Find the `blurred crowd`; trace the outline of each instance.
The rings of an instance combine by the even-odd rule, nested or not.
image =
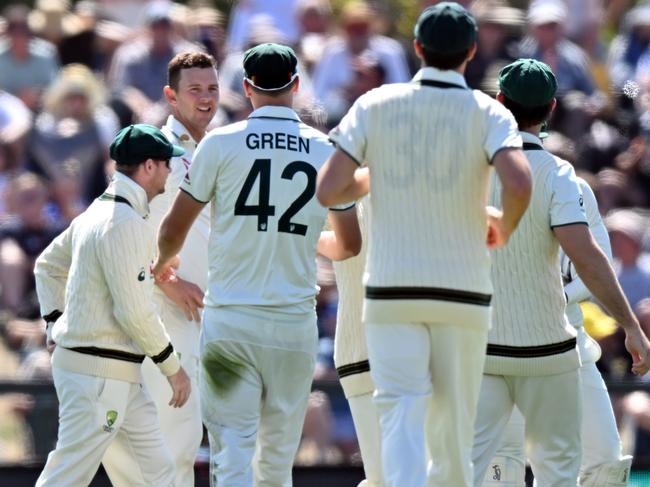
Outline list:
[[[304,120],[326,132],[335,126],[359,95],[384,83],[407,82],[419,67],[411,49],[412,35],[399,31],[400,17],[411,14],[399,1],[247,0],[227,3],[227,11],[218,10],[219,2],[189,0],[186,4],[140,0],[37,0],[32,8],[21,3],[6,6],[0,16],[0,375],[3,379],[50,380],[49,355],[44,346],[44,325],[40,319],[32,274],[33,260],[51,240],[104,189],[113,169],[107,148],[117,130],[136,121],[161,126],[169,113],[161,91],[167,80],[167,64],[178,51],[203,50],[217,59],[220,81],[220,103],[212,127],[243,120],[252,110],[242,91],[242,56],[247,47],[268,41],[293,45],[299,57],[301,84],[296,109]],[[518,57],[533,57],[549,64],[559,79],[558,106],[548,126],[546,148],[573,163],[577,171],[594,189],[610,233],[619,279],[648,336],[650,332],[650,248],[647,229],[650,218],[650,2],[623,0],[461,0],[478,18],[478,53],[466,70],[468,85],[495,95],[498,70]],[[352,423],[343,397],[315,391],[312,395],[298,462],[304,464],[359,462]],[[0,395],[0,462],[23,460],[34,457],[34,442],[16,433],[17,424],[34,421],[38,400],[26,395]],[[332,358],[338,296],[330,262],[319,261],[320,293],[318,299],[320,351],[315,379],[337,380]],[[621,333],[596,303],[584,305],[587,330],[600,342],[604,354],[598,364],[607,379],[632,379]],[[650,458],[650,394],[639,391],[626,395],[612,395],[628,452]],[[433,1],[408,2],[417,12]]]

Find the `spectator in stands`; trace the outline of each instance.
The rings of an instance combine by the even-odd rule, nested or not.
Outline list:
[[[210,7],[201,7],[190,12],[191,39],[205,49],[207,53],[214,57],[219,67],[226,56],[225,41],[225,19],[223,14],[217,9]]]
[[[477,0],[472,7],[472,12],[479,26],[476,55],[468,64],[465,72],[465,76],[468,84],[471,88],[480,89],[487,71],[491,65],[499,64],[499,69],[517,58],[517,51],[521,28],[524,23],[524,16],[522,11],[508,6],[504,0]]]
[[[326,105],[328,117],[327,120],[327,128],[330,129],[336,126],[358,97],[370,90],[381,86],[385,81],[386,75],[384,67],[374,53],[370,51],[365,51],[364,53],[354,58],[350,62],[349,68],[351,71],[351,77],[348,83],[337,90],[332,91]]]
[[[48,42],[34,37],[28,24],[28,8],[22,5],[11,5],[5,9],[4,14],[6,21],[6,40],[0,44],[0,89],[7,91],[21,99],[30,108],[35,110],[39,107],[41,93],[55,77],[58,69],[58,58],[54,46]]]
[[[314,68],[314,91],[318,100],[329,110],[331,104],[335,104],[338,97],[337,93],[350,84],[353,78],[353,66],[354,60],[367,51],[371,52],[379,61],[384,70],[386,83],[407,82],[410,76],[403,48],[397,41],[384,36],[376,35],[374,31],[375,13],[367,3],[360,1],[353,1],[345,4],[341,13],[340,23],[343,30],[343,36],[331,40],[325,48],[321,59]]]
[[[197,50],[197,46],[174,36],[169,2],[157,1],[150,4],[146,12],[146,32],[144,36],[123,44],[115,54],[109,77],[109,83],[112,90],[118,94],[127,88],[135,89],[144,99],[145,104],[162,100],[162,89],[165,85],[167,80],[167,64],[178,52]]]
[[[252,19],[262,16],[268,19],[271,26],[284,34],[284,43],[290,45],[294,44],[298,40],[299,34],[295,13],[297,0],[276,0],[272,1],[264,0],[247,0],[235,4],[231,10],[227,40],[228,51],[234,52],[246,50],[246,46],[249,42],[249,31]]]
[[[572,91],[578,91],[591,96],[594,92],[594,83],[589,69],[588,58],[583,50],[567,38],[564,31],[567,18],[567,10],[562,0],[533,0],[528,11],[528,19],[530,30],[530,36],[523,41],[520,47],[520,56],[538,59],[549,65],[556,74],[558,85],[558,99]]]
[[[296,49],[299,56],[302,60],[307,71],[312,74],[314,67],[322,57],[323,51],[331,35],[332,17],[332,10],[329,0],[298,0],[296,13],[300,32],[300,38]]]
[[[44,183],[35,174],[23,173],[10,183],[7,201],[8,210],[14,217],[0,225],[0,269],[1,305],[11,313],[28,317],[39,316],[38,306],[33,297],[34,293],[33,268],[35,259],[47,246],[53,238],[63,230],[64,225],[55,224],[48,220],[45,210],[48,199],[48,190]]]
[[[104,166],[108,156],[108,145],[119,128],[115,114],[104,105],[105,95],[103,88],[90,70],[82,65],[70,65],[65,67],[44,96],[44,110],[36,119],[27,150],[28,168],[46,178],[52,185],[53,195],[65,220],[69,221],[88,205],[93,199],[104,191],[107,183]]]
[[[642,3],[629,11],[626,16],[621,30],[611,43],[609,50],[609,57],[608,64],[610,77],[615,88],[620,91],[626,83],[635,79],[638,65],[641,58],[650,45],[650,3]]]
[[[650,297],[650,267],[646,260],[642,259],[645,228],[643,218],[632,210],[624,209],[615,212],[605,218],[605,222],[611,240],[612,252],[617,264],[617,276],[630,305],[634,308],[645,298]]]

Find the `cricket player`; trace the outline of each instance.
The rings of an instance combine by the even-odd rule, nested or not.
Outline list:
[[[165,442],[175,461],[176,471],[175,487],[194,487],[194,461],[203,436],[198,387],[200,311],[207,284],[208,260],[209,210],[206,206],[189,230],[185,244],[179,253],[180,263],[174,282],[160,283],[156,286],[155,301],[158,312],[171,338],[181,362],[192,382],[192,391],[186,405],[181,409],[168,406],[169,386],[151,360],[145,360],[142,368],[144,381],[156,405]],[[202,52],[184,52],[176,55],[170,62],[168,68],[168,84],[163,91],[172,113],[162,131],[169,141],[185,149],[185,154],[170,159],[171,171],[163,193],[152,200],[148,222],[156,231],[165,214],[172,204],[177,191],[190,166],[196,145],[204,137],[206,129],[216,112],[219,94],[218,78],[214,58]],[[131,477],[134,471],[130,453],[112,444],[102,461],[116,487],[132,485]]]
[[[415,25],[415,50],[423,66],[410,83],[385,85],[360,97],[330,136],[338,148],[320,172],[317,195],[322,204],[331,205],[359,198],[368,192],[371,180],[370,207],[371,217],[366,268],[364,313],[371,375],[376,388],[374,401],[379,411],[382,436],[382,460],[385,485],[392,487],[435,485],[461,487],[473,484],[471,457],[474,420],[485,354],[492,288],[488,248],[505,245],[527,206],[531,188],[529,167],[521,148],[521,141],[513,116],[488,95],[468,89],[463,74],[466,64],[475,55],[477,26],[473,16],[457,3],[444,2],[425,9]],[[503,182],[503,214],[492,207],[486,219],[486,197],[492,164]],[[433,461],[426,473],[425,435]]]
[[[155,253],[155,233],[146,223],[151,199],[165,190],[170,158],[184,154],[183,148],[171,144],[158,128],[148,125],[131,125],[118,133],[110,147],[110,155],[116,162],[116,172],[107,190],[59,236],[50,244],[36,261],[35,269],[36,285],[42,313],[48,325],[48,334],[56,345],[52,358],[53,376],[59,402],[59,428],[57,444],[37,482],[36,486],[73,487],[88,485],[96,473],[105,451],[111,443],[121,444],[133,458],[137,471],[132,474],[132,486],[172,486],[174,482],[174,466],[159,429],[156,407],[141,382],[141,365],[146,355],[152,359],[171,386],[168,397],[169,405],[177,408],[185,405],[191,390],[190,380],[181,365],[153,303],[153,277],[150,273],[150,266]]]
[[[580,468],[580,486],[585,487],[625,487],[629,478],[632,456],[621,456],[621,442],[607,388],[596,366],[601,354],[599,345],[586,332],[583,325],[583,317],[579,303],[591,297],[591,293],[577,274],[569,258],[561,250],[560,258],[564,290],[567,301],[565,313],[570,324],[576,328],[578,347],[582,364],[579,370],[583,406],[581,431],[582,437],[582,460]],[[491,461],[482,486],[525,487],[525,420],[515,407],[505,430],[499,451]],[[576,177],[581,191],[589,228],[596,242],[611,262],[612,256],[608,233],[600,215],[594,192],[583,178]]]
[[[473,458],[475,466],[475,487],[481,486],[487,468],[499,444],[504,427],[515,404],[525,418],[525,433],[529,459],[538,485],[548,487],[561,487],[577,484],[581,460],[581,431],[582,405],[579,370],[580,362],[575,330],[565,316],[566,299],[558,263],[560,245],[571,260],[578,274],[594,296],[602,302],[626,332],[626,346],[633,358],[632,372],[644,375],[650,366],[650,345],[623,294],[605,254],[591,236],[583,204],[583,197],[571,165],[545,151],[538,136],[542,126],[555,106],[556,79],[545,63],[530,59],[521,59],[501,69],[497,99],[513,112],[520,128],[525,150],[533,172],[534,189],[529,208],[507,247],[493,251],[492,278],[495,286],[492,330],[489,334],[486,360],[475,427]],[[499,182],[495,180],[489,202],[499,204],[500,195]]]
[[[372,395],[375,389],[370,372],[364,325],[362,321],[362,309],[364,296],[363,277],[366,259],[369,215],[368,210],[368,197],[357,201],[357,214],[362,236],[362,248],[357,256],[341,261],[334,261],[334,266],[339,297],[335,338],[334,361],[343,391],[350,407],[362,458],[366,478],[358,487],[380,487],[384,486],[381,462],[381,433],[377,411],[372,401]]]
[[[299,443],[315,363],[317,340],[315,307],[317,250],[330,258],[339,259],[358,254],[362,242],[353,203],[337,208],[328,215],[334,232],[319,240],[328,212],[315,198],[317,171],[334,149],[324,135],[303,123],[291,107],[299,85],[296,56],[291,48],[276,44],[261,44],[244,53],[244,89],[254,108],[247,120],[211,131],[196,148],[194,160],[169,213],[162,222],[158,238],[159,254],[153,274],[164,273],[172,257],[178,252],[193,221],[209,201],[211,208],[208,287],[202,321],[201,342],[200,394],[203,420],[208,430],[211,448],[211,479],[216,485],[241,486],[260,485],[291,486],[291,467]]]

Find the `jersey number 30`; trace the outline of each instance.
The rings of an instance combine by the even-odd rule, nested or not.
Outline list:
[[[258,219],[257,224],[258,231],[267,231],[269,216],[275,216],[275,206],[269,204],[270,194],[270,179],[271,159],[256,159],[235,202],[234,215],[256,215]],[[304,173],[307,178],[307,184],[302,192],[280,217],[278,221],[278,231],[305,236],[307,231],[307,225],[293,222],[290,220],[315,196],[317,172],[313,166],[303,161],[295,161],[288,164],[284,169],[281,175],[282,179],[292,180],[297,173]],[[258,178],[260,181],[258,203],[254,205],[248,205],[247,201],[252,189]]]

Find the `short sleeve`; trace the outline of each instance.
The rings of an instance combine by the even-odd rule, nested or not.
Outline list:
[[[362,165],[365,160],[366,147],[367,143],[367,117],[368,113],[367,106],[367,94],[357,100],[342,119],[337,127],[330,131],[329,138],[338,148],[344,152],[360,166]]]
[[[334,205],[334,206],[327,208],[331,211],[346,211],[355,207],[356,203],[355,201],[351,201],[351,202],[342,203],[338,205]]]
[[[510,111],[500,103],[492,100],[487,109],[487,127],[485,139],[483,143],[483,147],[491,164],[496,153],[505,148],[522,148],[523,143],[520,135],[516,121]]]
[[[580,223],[584,224],[588,224],[582,193],[578,180],[572,167],[568,164],[563,164],[558,169],[552,181],[552,189],[550,212],[550,224],[551,228],[558,227]]]
[[[219,168],[219,138],[214,134],[203,139],[199,144],[193,156],[192,163],[184,178],[180,185],[180,189],[197,201],[205,204],[212,200],[216,190],[216,184]]]

